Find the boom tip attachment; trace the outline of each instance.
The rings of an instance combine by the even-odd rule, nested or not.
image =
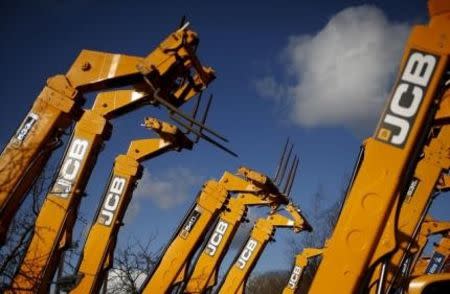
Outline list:
[[[208,132],[215,137],[225,142],[229,141],[222,135],[206,126],[206,122],[213,99],[213,94],[210,95],[206,104],[202,117],[200,121],[197,120],[198,111],[200,107],[202,96],[202,92],[200,92],[193,109],[191,115],[187,115],[177,108],[170,112],[171,119],[186,130],[185,133],[188,134],[192,133],[196,136],[193,140],[194,143],[198,143],[200,139],[202,139],[233,156],[238,158],[237,154],[208,135],[204,132]]]
[[[298,167],[299,161],[299,157],[296,155],[294,155],[294,159],[291,161],[292,152],[293,150],[294,144],[290,142],[290,138],[288,137],[284,146],[280,160],[278,164],[277,168],[273,182],[280,187],[284,182],[284,186],[282,191],[285,195],[289,197],[296,175]]]

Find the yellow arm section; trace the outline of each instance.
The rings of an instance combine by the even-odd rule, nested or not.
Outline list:
[[[113,254],[119,230],[122,225],[122,220],[132,196],[133,190],[136,183],[140,178],[142,174],[142,166],[139,164],[144,160],[153,158],[173,150],[179,151],[182,149],[192,149],[193,145],[192,141],[175,126],[153,118],[146,118],[145,125],[147,128],[152,129],[160,135],[160,138],[146,139],[132,141],[126,154],[117,156],[108,185],[95,218],[95,222],[90,229],[82,255],[82,259],[78,268],[78,276],[79,282],[69,293],[98,293],[109,269],[112,266]],[[110,261],[106,262],[109,257]]]
[[[447,233],[442,237],[440,241],[437,245],[431,257],[427,259],[419,259],[414,266],[411,276],[414,277],[424,274],[434,274],[450,270],[450,268],[446,268],[448,261],[449,263],[450,249],[450,233]]]
[[[436,221],[428,217],[424,222],[421,227],[421,231],[419,235],[416,239],[416,243],[417,245],[412,251],[414,258],[411,264],[411,268],[415,268],[418,261],[422,255],[423,251],[428,243],[429,237],[440,234],[444,236],[441,240],[442,245],[445,247],[446,240],[445,236],[450,232],[450,222],[442,221]],[[442,265],[442,267],[445,263],[445,259]]]
[[[443,150],[448,147],[448,142],[450,142],[450,126],[445,124],[446,118],[450,117],[450,91],[446,91],[443,96],[438,113],[436,114],[428,144],[424,148],[423,155],[419,161],[416,168],[412,179],[400,205],[401,205],[399,215],[396,208],[392,210],[385,230],[381,239],[381,243],[393,245],[397,246],[390,256],[388,262],[386,281],[387,289],[395,285],[400,278],[403,268],[408,262],[409,252],[414,244],[415,237],[417,236],[421,223],[428,208],[431,204],[435,191],[446,191],[446,176],[445,171],[450,168],[450,157]],[[383,247],[379,246],[372,258],[372,263],[376,261],[383,255],[387,253],[387,246]],[[374,291],[376,285],[379,281],[379,267],[372,277],[370,288]],[[396,231],[391,231],[394,226]]]
[[[245,288],[245,282],[255,266],[267,243],[273,239],[276,228],[280,227],[287,228],[292,228],[297,233],[304,230],[311,231],[312,229],[297,207],[296,207],[291,203],[283,208],[290,214],[290,218],[283,215],[278,212],[270,215],[266,218],[257,220],[248,240],[232,265],[227,274],[222,284],[218,293],[223,294],[238,293],[242,293]]]
[[[107,119],[128,111],[146,96],[144,89],[144,94],[137,94],[135,90],[122,90],[115,94],[107,93],[101,93],[98,98],[102,103],[95,102],[92,110],[85,111],[80,120],[76,125],[74,133],[66,151],[56,180],[51,190],[48,194],[37,219],[31,242],[19,271],[13,281],[12,289],[20,289],[25,291],[31,289],[38,293],[47,293],[52,279],[58,265],[61,253],[71,241],[71,233],[76,217],[79,204],[93,166],[103,143],[110,136],[111,126]],[[180,65],[180,61],[173,57],[171,66],[166,62],[161,63],[157,60],[146,59],[143,63],[151,65],[151,71],[145,73],[145,80],[153,85],[149,90],[152,95],[172,102],[179,106],[190,99],[191,95],[203,89],[211,80],[212,71],[205,75],[211,79],[205,81],[205,84],[191,86],[196,91],[185,92],[179,97],[173,96],[171,92],[176,91],[184,84],[178,84],[180,78],[187,83],[191,83],[195,78],[186,76],[194,66],[189,59]],[[162,51],[167,55],[176,55],[192,44],[178,40],[177,46],[180,42],[184,45]],[[172,88],[159,88],[160,84]],[[184,36],[185,31],[179,31],[180,36]],[[155,59],[160,55],[156,54]],[[164,73],[163,77],[159,73]]]
[[[288,204],[289,201],[287,197],[277,189],[275,185],[267,176],[247,168],[240,168],[240,175],[247,175],[246,180],[259,186],[260,190],[256,193],[239,193],[236,197],[231,199],[227,205],[226,209],[222,211],[211,235],[207,242],[206,242],[190,276],[187,284],[184,290],[185,293],[203,293],[216,285],[217,281],[218,270],[223,259],[238,228],[246,216],[248,206],[270,206],[274,211],[279,205]]]
[[[11,221],[33,182],[47,161],[52,151],[56,146],[63,131],[74,121],[79,121],[82,112],[81,107],[84,101],[82,94],[89,91],[97,91],[126,86],[135,86],[137,91],[146,93],[147,95],[134,94],[131,98],[133,103],[129,102],[119,111],[112,111],[115,107],[113,103],[101,103],[97,109],[103,108],[99,113],[119,114],[148,102],[159,104],[148,97],[157,95],[173,105],[180,106],[208,85],[214,78],[213,69],[206,67],[202,67],[195,53],[199,41],[195,32],[186,28],[175,32],[168,37],[151,53],[145,58],[85,50],[82,51],[66,75],[61,75],[50,78],[21,125],[1,154],[0,161],[0,245],[4,242]],[[116,102],[116,101],[105,96],[106,102]],[[151,86],[143,84],[151,82]],[[145,95],[147,99],[140,99]]]
[[[80,116],[83,100],[78,93],[62,75],[47,80],[47,84],[38,97],[26,117],[0,155],[0,247],[5,241],[7,232],[11,221],[23,200],[26,194],[46,163],[53,150],[60,145],[60,137],[65,129],[76,119]]]
[[[197,199],[196,203],[182,223],[181,227],[177,231],[168,246],[155,269],[144,284],[142,288],[144,293],[165,293],[176,284],[185,280],[187,265],[194,253],[202,243],[209,228],[217,218],[218,214],[225,208],[225,204],[229,199],[229,193],[235,192],[239,192],[243,194],[257,194],[271,193],[264,196],[269,197],[275,197],[276,188],[269,179],[265,176],[248,168],[241,167],[238,172],[242,177],[225,172],[221,179],[217,184],[220,189],[216,191],[214,189],[204,190]],[[262,191],[265,186],[265,192]]]
[[[418,277],[414,279],[410,282],[408,290],[408,294],[420,294],[439,293],[443,293],[446,289],[450,289],[450,273],[440,273],[442,274],[429,275],[425,275]]]
[[[305,248],[301,253],[296,256],[295,263],[289,279],[288,283],[284,289],[282,294],[294,294],[299,287],[299,283],[302,277],[304,270],[308,265],[310,259],[320,255],[323,253],[324,249],[316,248]]]
[[[204,186],[194,205],[189,212],[169,244],[159,262],[142,287],[142,293],[166,293],[177,277],[185,267],[189,259],[199,244],[217,215],[218,212],[223,206],[228,197],[228,193],[224,185],[225,174],[220,182],[210,180]]]
[[[411,179],[418,157],[422,151],[424,141],[431,128],[429,122],[434,116],[435,101],[441,98],[439,96],[450,50],[450,43],[440,41],[440,35],[450,35],[448,2],[440,0],[432,1],[441,4],[440,8],[432,10],[429,26],[416,26],[410,35],[401,64],[401,72],[374,136],[365,141],[363,159],[348,193],[340,216],[312,284],[310,293],[332,293],[338,284],[341,293],[354,293],[362,289],[362,283],[370,268],[377,262],[376,255],[381,257],[395,248],[395,222],[389,222],[389,217],[398,206],[399,193],[406,191]],[[382,238],[386,230],[391,237],[388,240]],[[444,151],[446,142],[439,141],[435,144],[444,144]]]

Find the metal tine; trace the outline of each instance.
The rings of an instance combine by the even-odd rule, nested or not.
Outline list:
[[[201,127],[202,129],[206,131],[225,142],[228,142],[228,140],[217,132],[213,130],[201,123],[197,121],[188,115],[183,112],[173,105],[165,100],[159,97],[157,96],[159,95],[154,95],[153,98],[154,99],[162,105],[166,107],[169,111],[180,116],[182,118],[197,126]],[[150,80],[148,80],[145,76],[144,78],[147,83],[151,84]]]
[[[201,121],[202,124],[205,124],[213,98],[213,97],[212,93],[209,97],[203,117]],[[196,144],[199,140],[199,137],[197,136],[195,142]],[[203,128],[200,127],[199,132],[202,133],[203,129]]]
[[[288,163],[289,163],[293,148],[293,146],[295,145],[291,144],[288,153],[288,155],[281,168],[280,175],[280,176],[277,183],[279,183],[276,185],[281,185],[283,181],[288,165]]]
[[[287,177],[284,184],[283,193],[285,194],[286,192],[292,177],[294,169],[297,159],[297,155],[295,155],[293,160],[290,166],[289,171],[287,175]]]
[[[276,183],[278,179],[280,172],[281,167],[283,163],[286,153],[289,141],[289,136],[287,139],[278,164],[277,167],[273,182]]]
[[[206,135],[191,127],[182,121],[180,119],[173,116],[171,116],[172,119],[179,124],[185,128],[189,130],[196,135],[200,137],[206,141],[221,149],[226,152],[235,157],[238,157],[238,155],[226,147],[215,141],[213,139]]]
[[[287,196],[290,197],[291,190],[296,177],[298,167],[299,163],[299,158],[297,158],[297,161],[294,169],[294,173],[292,178],[288,187],[288,189],[286,193]]]
[[[203,91],[202,91],[197,98],[196,103],[193,109],[192,114],[192,116],[195,120],[196,118],[201,101]],[[189,129],[186,133],[187,134],[191,133],[190,132]],[[193,123],[190,123],[190,126],[193,127]]]
[[[186,22],[186,17],[184,14],[181,19],[180,23],[178,27],[178,29],[182,28]]]

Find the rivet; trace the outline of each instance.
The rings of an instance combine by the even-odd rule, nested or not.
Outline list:
[[[81,66],[82,71],[87,71],[91,69],[91,64],[89,62],[85,62],[82,66],[82,68]]]

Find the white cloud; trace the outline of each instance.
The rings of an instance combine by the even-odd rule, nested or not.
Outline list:
[[[196,175],[189,169],[181,167],[167,169],[165,172],[155,175],[145,170],[142,178],[139,182],[134,194],[134,204],[142,199],[150,199],[159,207],[163,209],[168,209],[183,203],[188,199],[192,199],[193,195],[191,190],[196,187],[200,188],[203,181],[203,177]],[[130,211],[136,210],[136,206]]]
[[[343,126],[360,131],[368,126],[372,128],[378,117],[396,73],[409,28],[407,24],[390,22],[381,10],[373,6],[364,5],[345,9],[333,16],[324,28],[315,35],[306,35],[290,37],[287,47],[283,50],[283,71],[291,78],[291,83],[277,81],[273,76],[268,76],[258,80],[255,84],[257,90],[260,95],[273,98],[277,100],[288,99],[292,120],[303,127],[330,126]]]

